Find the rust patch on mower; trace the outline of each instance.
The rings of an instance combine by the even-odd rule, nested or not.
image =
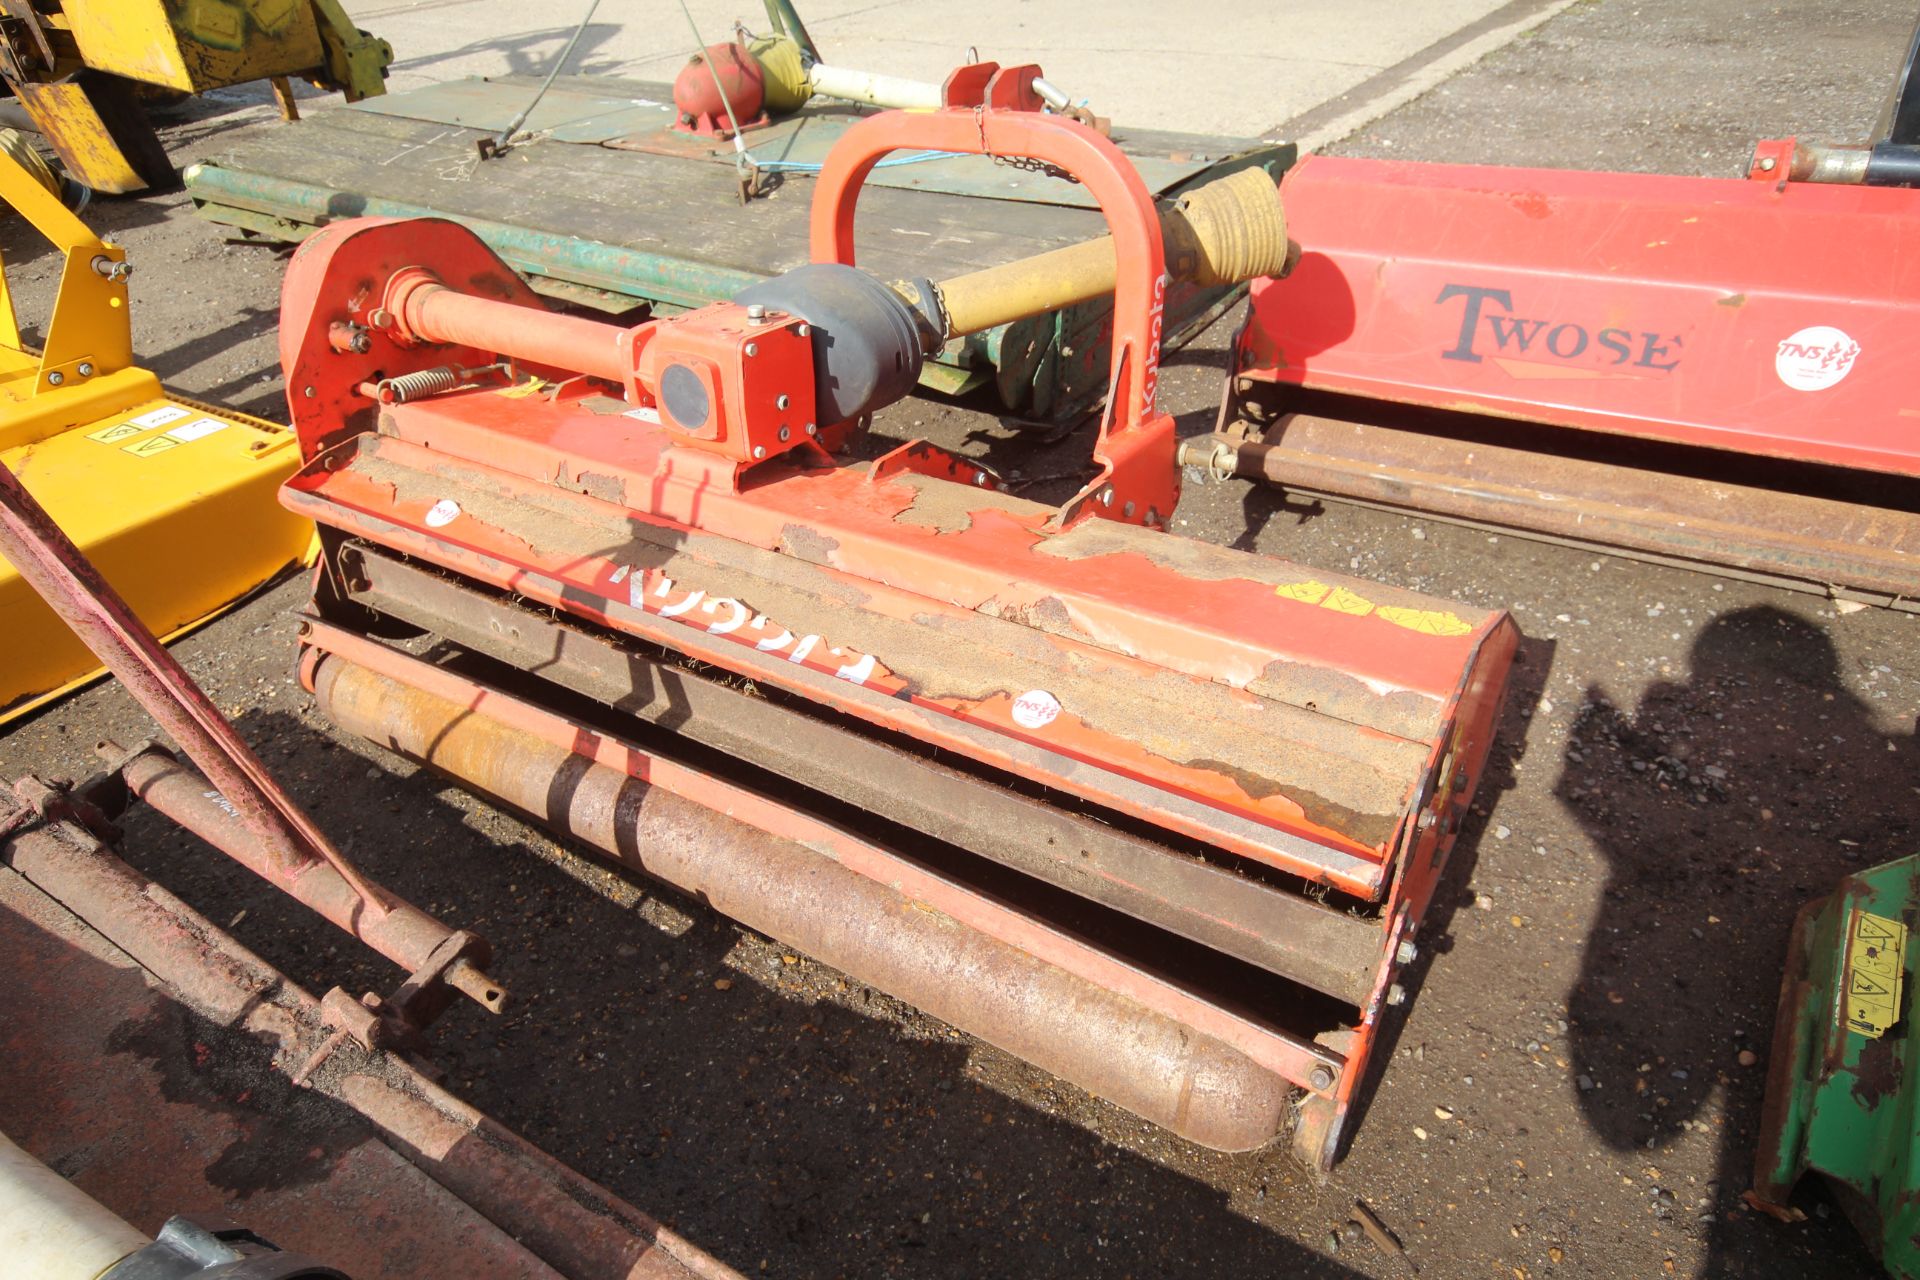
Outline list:
[[[889,482],[908,486],[913,492],[912,502],[895,517],[898,523],[930,529],[939,534],[963,533],[971,529],[974,516],[981,511],[998,510],[1019,517],[1045,516],[1048,510],[1039,504],[991,489],[963,486],[950,481],[916,474],[903,474],[892,477]]]
[[[809,563],[820,565],[831,565],[834,552],[838,550],[838,540],[824,535],[808,526],[790,522],[782,528],[779,547],[786,554]]]

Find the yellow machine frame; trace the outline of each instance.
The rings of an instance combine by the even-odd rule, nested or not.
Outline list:
[[[261,79],[272,81],[284,114],[295,115],[289,77],[304,77],[353,101],[382,92],[392,52],[388,43],[356,27],[337,0],[62,0],[47,10],[0,4],[0,72],[74,177],[99,192],[124,193],[170,184],[172,171],[132,88],[139,84],[191,94]]]
[[[171,637],[192,628],[310,554],[312,528],[280,508],[275,492],[298,463],[293,434],[274,423],[197,404],[168,393],[153,373],[133,364],[125,250],[101,240],[15,159],[0,152],[0,197],[64,254],[64,267],[42,349],[34,352],[22,340],[10,289],[0,266],[0,456],[156,633]],[[101,674],[96,659],[4,560],[0,558],[0,724]]]

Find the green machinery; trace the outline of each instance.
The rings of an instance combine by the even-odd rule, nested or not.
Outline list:
[[[1914,954],[1908,938],[1920,908],[1920,856],[1909,856],[1847,877],[1833,895],[1806,906],[1795,921],[1778,1008],[1751,1204],[1783,1218],[1796,1216],[1789,1203],[1795,1185],[1808,1170],[1823,1174],[1842,1209],[1880,1255],[1889,1273],[1903,1280],[1920,1276],[1920,1128],[1916,1124],[1916,1080],[1910,1075]]]

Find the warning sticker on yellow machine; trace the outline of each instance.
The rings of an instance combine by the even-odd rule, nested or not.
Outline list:
[[[172,405],[163,405],[162,407],[101,428],[88,434],[86,439],[111,444],[126,440],[156,427],[167,425],[192,416],[188,409]]]
[[[1849,1030],[1871,1038],[1879,1038],[1898,1020],[1908,929],[1900,921],[1857,910],[1853,911],[1847,949],[1842,1015]]]
[[[185,442],[164,434],[143,439],[124,447],[122,451],[140,457],[150,457],[178,446]]]

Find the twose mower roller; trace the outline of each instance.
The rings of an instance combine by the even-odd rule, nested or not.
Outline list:
[[[528,816],[1192,1140],[1224,1151],[1261,1147],[1286,1129],[1295,1088],[1307,1091],[1293,1142],[1310,1165],[1331,1166],[1383,1012],[1405,998],[1398,981],[1485,758],[1517,635],[1508,618],[1165,533],[1178,493],[1172,419],[1156,407],[1160,303],[1169,273],[1159,211],[1122,154],[1091,129],[1039,111],[1028,68],[957,71],[939,112],[877,114],[851,130],[822,173],[813,212],[813,264],[728,303],[631,328],[551,315],[476,237],[445,221],[343,221],[309,238],[289,268],[280,341],[304,463],[282,500],[320,524],[326,553],[303,636],[303,677],[331,718]],[[958,326],[1004,320],[976,280],[961,319],[930,280],[891,289],[853,267],[853,206],[873,162],[902,146],[1030,157],[1072,172],[1102,204],[1112,251],[1051,262],[1065,294],[1104,272],[1116,296],[1114,385],[1088,485],[1060,510],[1008,495],[987,469],[921,441],[857,465],[835,455],[874,410],[909,393],[923,355]],[[1232,214],[1188,208],[1172,270],[1279,271],[1287,243],[1270,180],[1251,201],[1243,178]],[[391,643],[424,632],[442,642],[428,662]]]

